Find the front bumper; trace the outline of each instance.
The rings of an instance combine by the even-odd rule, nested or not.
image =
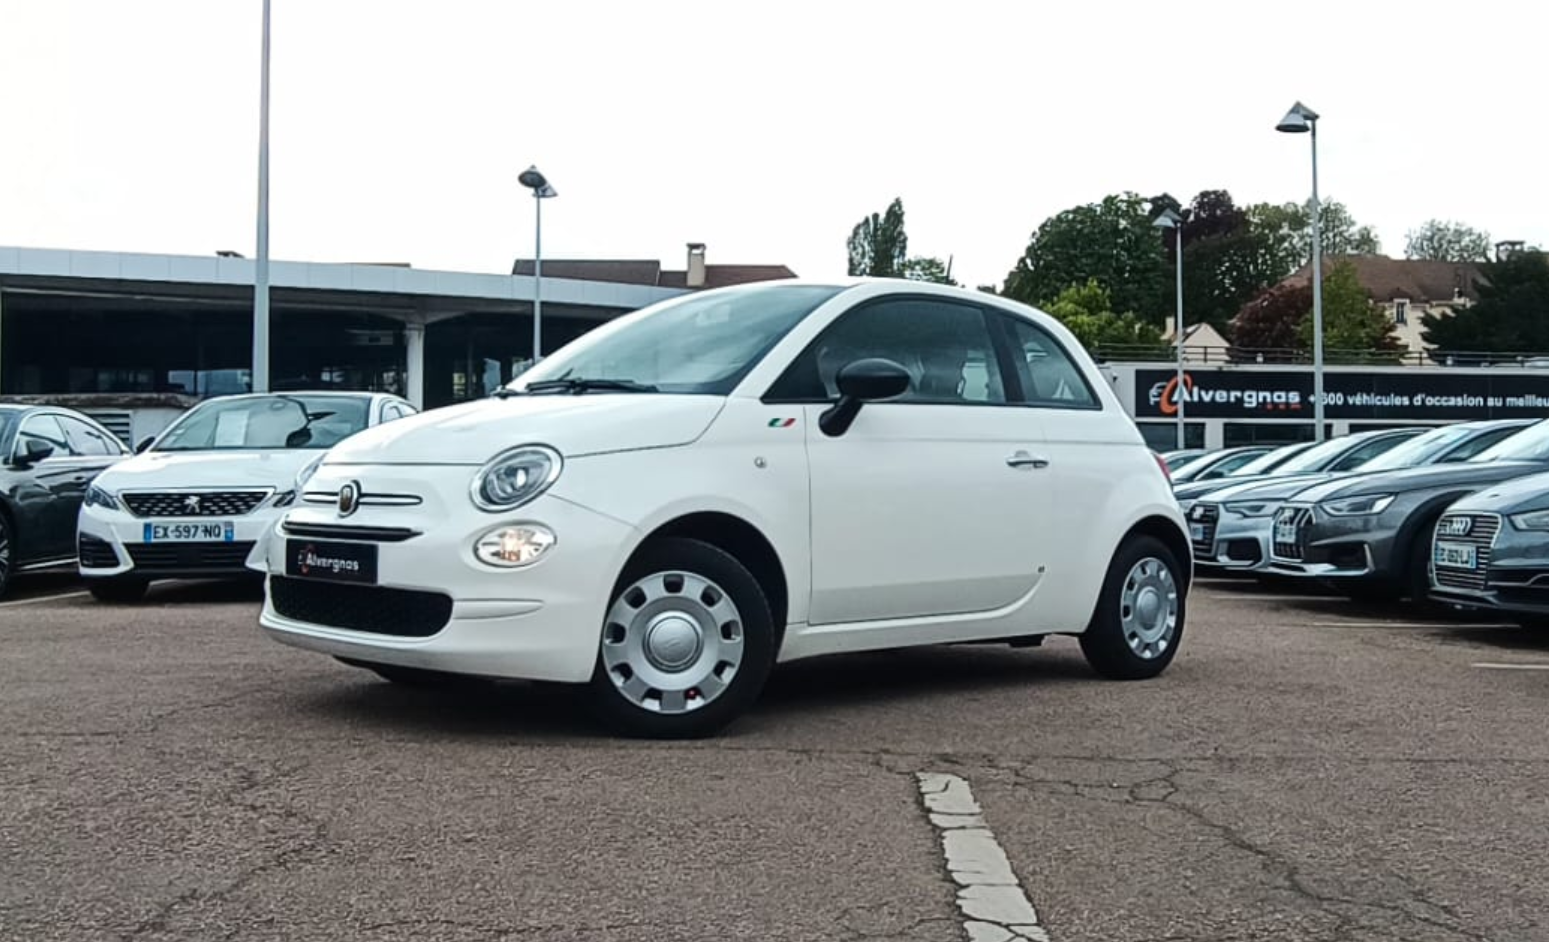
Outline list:
[[[1379,561],[1379,548],[1372,539],[1371,518],[1325,517],[1307,504],[1286,504],[1272,517],[1269,536],[1269,571],[1287,576],[1336,580],[1381,578],[1385,569]]]
[[[1198,567],[1222,571],[1250,572],[1265,569],[1270,563],[1270,536],[1271,516],[1247,517],[1224,511],[1219,504],[1201,502],[1195,504],[1188,516],[1194,559]]]
[[[1429,573],[1432,598],[1467,608],[1542,615],[1549,615],[1549,534],[1539,531],[1520,531],[1506,524],[1497,513],[1445,513],[1432,533],[1433,545]]]
[[[145,578],[219,578],[253,574],[246,562],[257,544],[271,530],[284,510],[265,506],[240,515],[215,517],[157,518],[137,517],[126,511],[83,504],[78,516],[77,539],[77,566],[80,576],[91,578],[131,576]],[[155,528],[161,528],[164,538],[157,540]]]
[[[467,496],[474,467],[353,466],[343,471],[324,466],[308,483],[308,493],[326,494],[347,480],[360,480],[366,494],[359,510],[346,520],[330,505],[304,504],[292,510],[265,540],[259,557],[267,572],[265,601],[259,624],[277,642],[342,658],[488,677],[582,683],[592,676],[605,613],[615,580],[637,539],[635,528],[549,493],[509,514],[487,514],[473,507]],[[541,523],[557,536],[555,544],[538,561],[520,569],[501,569],[479,562],[472,552],[477,539],[494,528],[516,523]],[[342,544],[347,552],[375,555],[375,576],[367,583],[342,582],[316,572],[303,577],[288,560],[308,544],[326,554],[329,543]],[[370,505],[370,493],[419,498],[417,505]]]

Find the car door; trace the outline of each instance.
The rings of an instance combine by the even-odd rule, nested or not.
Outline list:
[[[71,447],[57,416],[50,413],[29,415],[21,424],[15,439],[13,465],[26,454],[31,443],[43,444],[52,450],[49,456],[24,469],[31,482],[19,489],[17,494],[19,543],[18,562],[27,562],[61,559],[73,554],[76,528],[76,515],[85,488],[84,475],[76,465]]]
[[[795,359],[764,401],[803,402],[810,481],[811,577],[809,624],[819,625],[979,613],[1012,606],[1033,590],[1047,561],[1045,527],[1050,498],[1041,464],[1044,436],[1037,413],[1010,403],[983,308],[933,297],[892,297],[864,302],[839,316]],[[845,433],[832,438],[819,428],[819,418],[837,397],[836,374],[843,365],[867,357],[884,357],[903,365],[913,376],[908,391],[893,400],[866,403]]]

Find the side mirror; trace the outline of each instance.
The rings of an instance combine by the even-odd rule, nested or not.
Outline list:
[[[149,449],[154,442],[154,437],[146,437],[139,442],[135,448],[135,454],[139,454],[144,452]]]
[[[23,467],[30,467],[52,456],[55,452],[54,447],[37,439],[27,439],[25,447],[17,457],[17,465]]]
[[[831,437],[843,435],[852,424],[864,403],[892,398],[902,394],[908,390],[911,380],[910,374],[899,363],[881,358],[867,358],[852,362],[841,368],[836,377],[840,397],[836,403],[819,416],[819,426],[822,432]]]

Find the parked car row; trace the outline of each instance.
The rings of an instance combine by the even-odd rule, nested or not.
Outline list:
[[[1549,623],[1549,420],[1511,419],[1356,433],[1314,445],[1291,445],[1256,460],[1289,454],[1280,464],[1243,474],[1251,465],[1211,480],[1175,484],[1174,493],[1189,522],[1194,560],[1201,574],[1245,573],[1268,577],[1315,580],[1358,600],[1406,600],[1421,604],[1497,610],[1527,624]]]

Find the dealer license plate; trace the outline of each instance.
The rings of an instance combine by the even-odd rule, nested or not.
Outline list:
[[[1473,545],[1439,541],[1434,545],[1434,562],[1439,567],[1463,569],[1477,569],[1477,548]]]
[[[299,578],[363,584],[375,584],[378,577],[378,545],[370,543],[356,543],[292,539],[286,541],[286,575]]]
[[[179,522],[147,523],[143,524],[142,541],[146,543],[161,542],[233,542],[235,538],[234,522],[206,521],[197,522]]]
[[[1204,540],[1204,525],[1197,523],[1190,523],[1190,530],[1191,540],[1198,542]]]

